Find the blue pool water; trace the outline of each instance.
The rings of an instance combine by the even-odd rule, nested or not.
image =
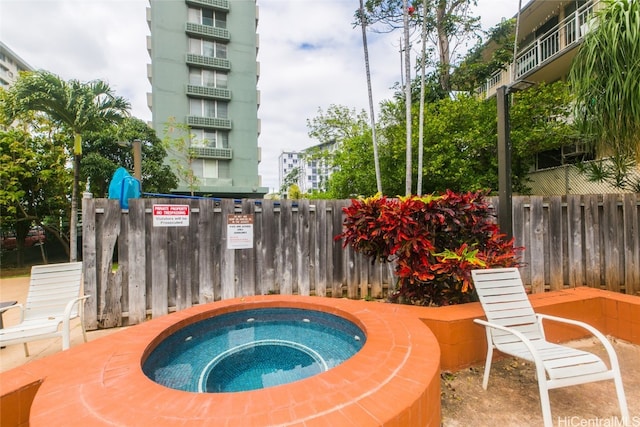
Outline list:
[[[323,312],[290,308],[263,308],[235,312],[217,316],[194,323],[174,333],[161,342],[151,353],[142,366],[144,373],[155,382],[174,389],[196,392],[233,392],[259,389],[300,380],[327,370],[341,363],[355,354],[365,344],[365,335],[359,327],[344,318]]]

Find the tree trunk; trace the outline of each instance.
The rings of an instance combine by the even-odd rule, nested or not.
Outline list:
[[[447,15],[446,2],[438,2],[436,13],[436,24],[438,41],[440,65],[439,76],[440,84],[443,91],[448,92],[450,91],[450,49],[449,40],[445,28],[445,19]]]
[[[406,123],[406,176],[405,195],[407,196],[411,195],[412,189],[412,143],[411,110],[411,74],[410,53],[411,45],[410,43],[409,28],[408,4],[407,0],[402,0],[403,14],[404,38],[404,44],[405,84]]]
[[[422,34],[421,35],[422,39],[421,58],[421,81],[419,117],[419,133],[418,156],[417,188],[416,193],[419,197],[422,193],[423,158],[424,136],[424,120],[425,88],[426,49],[426,45],[427,31],[426,26],[427,0],[423,0]]]
[[[382,194],[381,172],[380,171],[378,150],[377,143],[375,121],[374,108],[371,84],[371,77],[369,60],[367,39],[366,36],[366,20],[364,14],[363,0],[360,0],[360,16],[362,27],[362,31],[364,54],[366,73],[369,105],[370,109],[370,117],[372,133],[372,139],[374,158],[374,162],[377,188],[377,192]]]
[[[69,242],[69,252],[70,262],[74,262],[78,260],[77,251],[77,202],[79,191],[80,165],[81,159],[81,154],[74,154],[74,175],[72,191],[70,219]]]

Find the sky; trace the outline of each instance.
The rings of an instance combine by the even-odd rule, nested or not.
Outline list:
[[[258,143],[262,151],[259,173],[262,177],[262,186],[278,191],[278,156],[284,151],[298,151],[319,143],[308,137],[307,121],[319,116],[319,110],[325,112],[332,104],[369,112],[361,28],[352,26],[354,11],[358,8],[359,0],[259,0],[259,51],[260,75],[258,83],[261,103],[258,113],[261,123],[261,132]],[[151,113],[147,106],[147,94],[152,89],[147,77],[147,64],[151,62],[146,47],[146,38],[150,33],[146,20],[147,0],[0,0],[0,40],[35,69],[45,69],[66,80],[75,79],[86,82],[97,79],[106,81],[116,93],[130,101],[132,115],[146,121],[151,121]],[[399,45],[400,33],[376,34],[369,32],[367,36],[375,111],[377,116],[379,102],[393,98],[393,85],[401,80]],[[503,19],[514,16],[518,7],[518,0],[478,0],[476,12],[486,30]]]

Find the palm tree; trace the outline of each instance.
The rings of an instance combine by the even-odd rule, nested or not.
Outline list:
[[[365,64],[367,83],[371,125],[374,157],[374,161],[377,189],[378,193],[382,194],[381,172],[380,172],[378,148],[377,143],[375,121],[374,108],[372,92],[371,78],[366,31],[367,22],[364,11],[363,0],[360,0],[360,6],[359,10],[362,32]]]
[[[406,128],[406,165],[405,188],[405,196],[411,195],[412,189],[412,128],[411,124],[412,120],[411,107],[411,65],[410,61],[411,47],[409,32],[409,8],[407,0],[402,0],[402,5],[403,11],[402,15],[403,19],[404,47],[405,96]]]
[[[107,83],[97,80],[86,83],[75,80],[65,81],[56,75],[43,70],[23,74],[10,90],[11,99],[9,117],[30,112],[42,112],[73,137],[73,166],[74,176],[72,189],[69,238],[70,242],[70,261],[77,261],[77,201],[79,192],[80,168],[82,153],[82,132],[96,130],[106,125],[118,122],[128,115],[130,105],[128,101],[115,95]]]
[[[619,187],[635,187],[623,176],[630,172],[629,165],[640,164],[640,77],[640,3],[636,0],[603,0],[604,6],[596,15],[590,25],[591,29],[587,34],[573,62],[569,77],[576,99],[576,120],[581,130],[594,144],[599,156],[611,156],[612,173],[599,175]]]

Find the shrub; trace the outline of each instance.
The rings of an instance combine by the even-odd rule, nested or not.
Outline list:
[[[395,199],[379,196],[355,200],[343,210],[346,215],[343,231],[336,239],[344,239],[343,247],[350,246],[356,251],[370,257],[373,263],[395,261],[398,286],[390,299],[395,302],[402,302],[420,305],[446,305],[463,303],[476,300],[470,273],[473,268],[509,267],[518,265],[513,239],[507,240],[495,223],[483,192],[470,192],[463,194],[447,191],[440,195],[417,196]]]

